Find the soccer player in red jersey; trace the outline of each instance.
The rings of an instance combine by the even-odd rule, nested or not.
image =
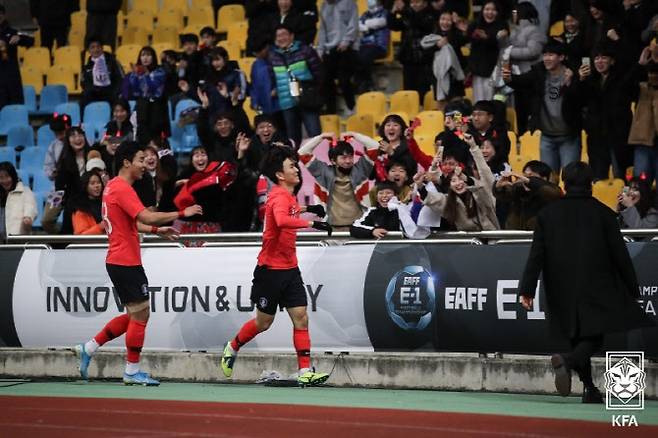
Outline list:
[[[279,305],[286,308],[294,326],[293,339],[298,361],[298,383],[302,385],[315,385],[324,383],[330,375],[324,373],[317,373],[310,367],[310,339],[308,331],[307,296],[298,265],[296,253],[296,237],[298,229],[311,227],[331,233],[331,226],[325,222],[309,221],[299,218],[299,214],[307,211],[322,216],[326,215],[322,206],[300,207],[293,194],[294,188],[300,181],[299,170],[296,164],[296,154],[289,148],[275,146],[271,148],[263,162],[263,174],[276,183],[266,200],[264,227],[262,246],[254,273],[251,295],[251,300],[257,307],[256,317],[244,324],[235,338],[227,343],[221,361],[221,367],[225,377],[231,377],[238,350],[258,334],[268,329],[274,321],[276,312]]]
[[[79,359],[79,370],[83,379],[88,379],[88,368],[93,355],[99,347],[122,334],[126,333],[127,360],[123,380],[126,385],[159,385],[159,382],[140,370],[139,361],[145,335],[145,331],[150,312],[149,307],[148,281],[142,266],[138,232],[157,234],[162,237],[171,240],[178,238],[178,231],[173,227],[157,227],[181,217],[190,217],[202,213],[201,206],[194,205],[178,212],[152,212],[143,206],[132,186],[135,181],[142,178],[145,171],[145,156],[143,148],[137,142],[122,142],[115,153],[115,164],[119,174],[109,182],[104,191],[102,201],[102,216],[109,243],[109,247],[106,259],[106,269],[117,293],[127,313],[113,319],[93,338],[87,342],[76,346],[74,350]]]

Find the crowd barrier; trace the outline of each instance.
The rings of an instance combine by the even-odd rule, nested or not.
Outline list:
[[[434,239],[419,241],[405,240],[394,234],[381,241],[354,241],[339,233],[328,239],[324,233],[300,233],[299,262],[308,295],[313,349],[324,351],[435,351],[525,353],[541,354],[566,349],[569,345],[549,335],[541,282],[533,310],[525,311],[518,303],[518,285],[530,247],[531,233],[498,231],[477,233],[446,233]],[[13,236],[8,245],[0,245],[0,343],[5,346],[42,347],[70,346],[94,335],[107,320],[123,311],[104,268],[104,236]],[[205,248],[160,247],[154,236],[144,235],[142,256],[149,283],[152,313],[145,348],[199,351],[219,350],[253,314],[254,307],[249,298],[252,274],[260,244],[260,233],[204,235]],[[634,230],[625,233],[640,283],[640,306],[657,322],[658,273],[655,268],[658,257],[658,230]],[[658,329],[654,328],[607,336],[606,350],[642,349],[648,357],[658,357]],[[283,312],[271,329],[246,346],[253,350],[283,351],[291,349],[289,318]],[[55,244],[68,244],[67,249],[50,249]],[[118,348],[123,341],[113,341]]]

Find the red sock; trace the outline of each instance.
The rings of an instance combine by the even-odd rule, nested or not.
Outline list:
[[[310,368],[310,354],[311,344],[308,329],[293,329],[293,340],[294,346],[296,350],[299,369]]]
[[[130,319],[126,333],[127,361],[133,363],[139,363],[140,356],[144,341],[147,322]]]
[[[109,321],[106,325],[93,339],[101,346],[110,341],[120,336],[126,332],[131,317],[127,314],[123,314]]]
[[[239,351],[241,346],[247,343],[251,340],[260,332],[256,324],[256,320],[252,319],[247,322],[242,326],[240,330],[236,336],[231,342],[231,346],[235,352]]]

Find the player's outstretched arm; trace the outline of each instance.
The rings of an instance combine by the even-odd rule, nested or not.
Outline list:
[[[138,221],[137,224],[138,231],[142,233],[146,233],[155,234],[159,236],[164,239],[173,241],[178,239],[180,236],[180,232],[175,228],[169,226],[165,227],[150,226],[142,223]]]
[[[180,211],[176,212],[155,212],[145,209],[140,212],[137,216],[138,221],[148,226],[157,226],[171,222],[179,218],[196,216],[203,213],[201,206],[195,204]],[[150,232],[149,228],[146,232]]]

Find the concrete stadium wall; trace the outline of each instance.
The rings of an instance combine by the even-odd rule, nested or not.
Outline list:
[[[337,386],[346,386],[500,392],[543,394],[556,394],[548,356],[507,355],[502,358],[480,358],[477,354],[439,353],[411,354],[405,353],[314,354],[313,361],[316,369],[326,372],[334,370],[328,383]],[[0,349],[0,378],[78,379],[77,360],[70,350]],[[142,354],[142,368],[161,380],[196,382],[226,382],[218,366],[220,353],[147,351]],[[232,381],[240,383],[252,383],[266,370],[276,370],[286,376],[296,371],[296,359],[293,354],[265,353],[243,353],[238,357]],[[102,351],[95,356],[90,367],[91,379],[117,379],[122,375],[125,362],[123,354],[118,351]],[[654,399],[658,398],[658,364],[646,361],[645,366],[647,386],[644,397]],[[605,370],[605,361],[602,357],[593,359],[595,382],[600,389],[604,390],[603,374]],[[582,387],[574,375],[573,392],[578,396]]]

